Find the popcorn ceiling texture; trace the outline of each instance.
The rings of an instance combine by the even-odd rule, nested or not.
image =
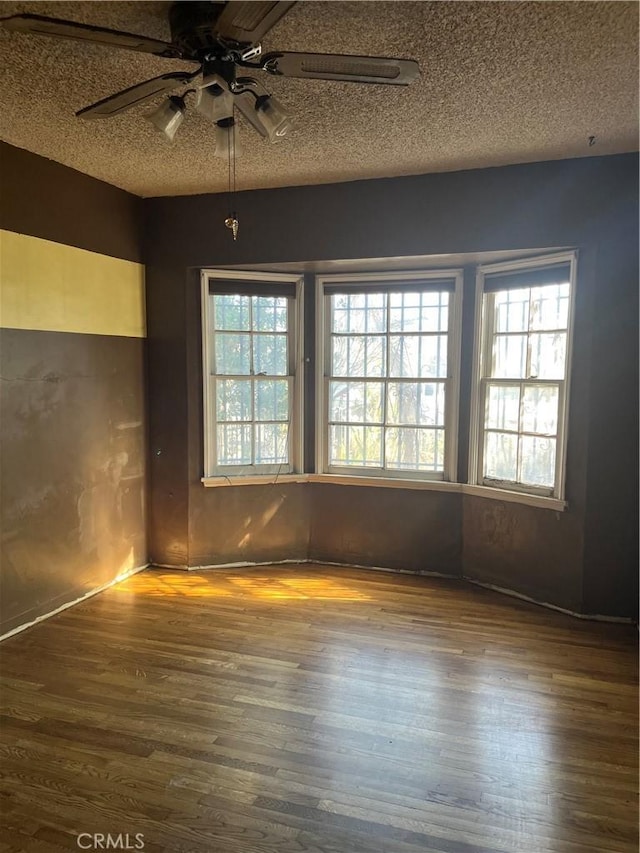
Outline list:
[[[244,152],[237,166],[238,189],[299,185],[444,171],[630,151],[638,148],[638,3],[631,2],[300,2],[267,35],[262,48],[410,57],[419,60],[423,77],[406,89],[343,83],[260,78],[295,117],[297,125],[292,137],[272,146],[242,122],[238,133]],[[143,117],[148,105],[107,120],[82,121],[73,112],[116,91],[162,73],[195,67],[188,63],[68,41],[0,32],[0,138],[142,196],[173,195],[226,191],[227,163],[213,156],[213,128],[196,111],[189,112],[173,144],[166,143]],[[166,2],[1,2],[0,15],[30,12],[111,27],[169,40]],[[589,147],[588,136],[596,136],[596,145]]]

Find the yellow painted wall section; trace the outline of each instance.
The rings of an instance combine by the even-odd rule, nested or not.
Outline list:
[[[0,327],[132,337],[144,337],[146,333],[145,314],[144,265],[5,230],[0,230]]]

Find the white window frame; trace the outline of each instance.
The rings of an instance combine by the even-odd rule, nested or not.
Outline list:
[[[303,302],[303,276],[299,275],[233,270],[206,269],[201,271],[202,364],[203,380],[203,436],[204,442],[203,483],[212,478],[221,477],[226,481],[230,478],[249,478],[256,479],[263,476],[267,479],[277,476],[300,473],[303,469],[303,448],[302,444],[304,403],[303,332],[304,307]],[[217,377],[210,372],[212,345],[210,305],[210,282],[215,280],[243,283],[265,282],[295,284],[295,294],[288,318],[289,360],[290,369],[289,378],[293,388],[290,398],[289,425],[289,464],[221,466],[216,465],[216,404],[214,386]]]
[[[476,276],[473,369],[469,455],[469,486],[494,491],[497,495],[501,492],[516,492],[524,496],[529,495],[533,501],[565,502],[566,466],[570,388],[571,379],[577,262],[577,250],[567,252],[544,255],[517,260],[477,266]],[[486,389],[489,378],[488,367],[491,362],[491,350],[493,331],[484,290],[485,278],[491,274],[524,271],[566,262],[570,267],[570,283],[565,364],[565,376],[563,380],[550,380],[549,384],[558,385],[559,391],[558,427],[557,432],[555,482],[553,488],[544,488],[507,481],[502,482],[483,478],[484,418],[486,399]]]
[[[316,277],[316,470],[317,474],[396,480],[417,480],[437,482],[447,481],[455,483],[457,478],[461,345],[463,269],[435,269],[431,270],[322,275]],[[329,404],[328,386],[330,379],[330,298],[325,292],[325,286],[338,283],[359,284],[404,282],[426,282],[451,278],[454,282],[449,306],[448,319],[447,377],[445,383],[445,443],[443,472],[417,471],[350,466],[336,467],[328,465]]]

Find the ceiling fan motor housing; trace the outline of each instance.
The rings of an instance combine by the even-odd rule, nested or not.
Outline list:
[[[172,42],[182,50],[184,58],[189,58],[200,62],[204,55],[212,53],[222,54],[225,50],[224,46],[216,36],[217,30],[215,24],[225,6],[225,2],[190,2],[190,0],[183,0],[183,2],[174,2],[169,9],[169,20]]]

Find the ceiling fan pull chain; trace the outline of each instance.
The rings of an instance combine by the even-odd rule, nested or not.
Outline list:
[[[236,150],[235,142],[236,126],[235,116],[229,126],[228,139],[228,171],[229,193],[230,206],[233,212],[225,220],[225,226],[232,231],[233,239],[236,242],[239,229],[239,222],[235,210],[236,204],[236,200],[235,196],[236,192]]]

